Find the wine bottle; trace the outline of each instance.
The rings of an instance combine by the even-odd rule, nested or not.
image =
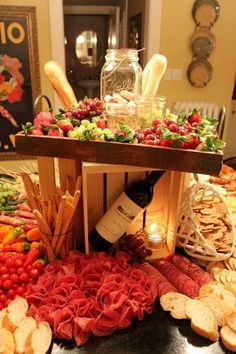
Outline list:
[[[147,178],[129,184],[123,193],[118,198],[100,220],[92,231],[89,236],[89,242],[96,250],[101,251],[101,250],[105,251],[121,237],[126,231],[129,224],[133,222],[142,214],[153,198],[153,188],[155,184],[165,172],[163,169],[159,171],[154,171],[149,174]]]

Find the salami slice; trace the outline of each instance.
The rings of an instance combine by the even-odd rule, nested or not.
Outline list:
[[[193,298],[198,296],[199,294],[200,288],[196,282],[195,282],[189,277],[178,269],[175,265],[168,261],[163,262],[163,261],[159,262],[159,261],[155,263],[155,267],[157,267],[160,271],[177,290],[183,294]]]
[[[213,277],[198,266],[185,257],[181,255],[174,255],[171,261],[176,267],[188,276],[193,280],[201,287],[201,286],[210,282],[213,281]]]
[[[178,291],[175,286],[172,285],[165,276],[154,267],[146,262],[139,267],[147,274],[148,274],[151,279],[155,282],[157,289],[157,297],[159,298],[163,295],[168,292],[178,292]]]

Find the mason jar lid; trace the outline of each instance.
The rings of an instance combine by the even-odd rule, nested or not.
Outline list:
[[[130,48],[122,48],[120,49],[107,49],[105,58],[106,60],[117,59],[127,59],[137,61],[139,60],[138,54],[138,50]]]

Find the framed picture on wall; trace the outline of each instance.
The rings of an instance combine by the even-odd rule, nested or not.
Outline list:
[[[36,18],[36,7],[12,6],[0,6],[0,160],[23,158],[15,153],[15,134],[22,129],[22,124],[33,120],[33,104],[36,98],[41,93],[38,48]]]

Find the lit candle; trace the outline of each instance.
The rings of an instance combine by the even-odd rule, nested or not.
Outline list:
[[[165,237],[165,229],[164,225],[155,223],[151,223],[153,224],[148,225],[145,227],[145,231],[147,236],[147,242],[148,246],[153,248],[157,247],[161,247],[164,241]]]

